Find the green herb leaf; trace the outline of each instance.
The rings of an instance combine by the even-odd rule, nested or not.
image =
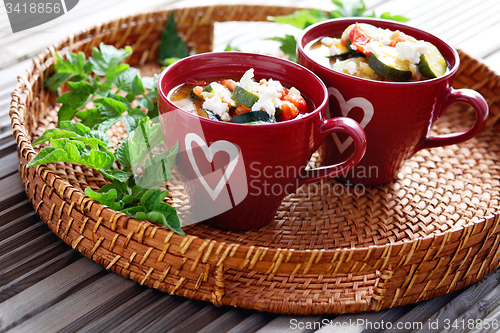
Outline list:
[[[174,15],[174,11],[171,11],[168,19],[163,30],[160,42],[159,49],[159,59],[160,63],[168,58],[183,58],[189,56],[189,51],[184,41],[179,37]]]
[[[277,16],[270,19],[275,22],[289,24],[296,27],[300,29],[304,29],[311,25],[321,21],[326,20],[330,18],[327,13],[320,11],[316,9],[312,9],[308,10],[300,10],[293,13],[289,15],[283,16]]]
[[[283,52],[289,56],[289,60],[295,62],[296,62],[296,51],[297,43],[294,36],[286,34],[284,38],[282,37],[275,37],[267,38],[268,40],[272,40],[276,41],[281,42],[281,44],[280,48]]]
[[[118,89],[127,92],[131,92],[132,90],[132,85],[134,80],[139,74],[139,70],[135,68],[129,67],[124,71],[119,74],[116,80],[115,84]]]
[[[229,43],[228,44],[224,50],[225,51],[234,51],[241,52],[241,49],[240,49],[236,47],[231,46],[231,42]]]
[[[163,145],[163,139],[161,129],[161,125],[158,123],[151,125],[149,118],[143,118],[140,122],[138,127],[130,134],[128,140],[129,154],[129,158],[135,168],[144,162],[146,158],[150,155],[152,150],[161,145]]]
[[[116,181],[125,182],[130,175],[130,173],[124,172],[126,171],[111,169],[102,168],[97,170],[107,179],[111,181],[118,180]]]
[[[56,64],[55,62],[56,73],[44,81],[44,85],[48,87],[52,91],[56,91],[60,86],[68,81],[68,80],[73,79],[73,81],[79,81],[85,79],[90,72],[88,64],[85,59],[85,55],[81,52],[77,54],[70,52],[66,53],[66,60],[62,59],[58,52],[56,55]]]
[[[101,43],[99,47],[92,50],[92,57],[88,59],[92,65],[92,69],[95,74],[99,76],[104,76],[104,83],[111,83],[115,81],[121,73],[129,68],[129,64],[119,64],[132,53],[131,47],[127,46],[123,49],[118,49],[113,46]]]
[[[150,189],[142,195],[141,201],[141,206],[145,207],[147,212],[147,218],[153,222],[159,223],[167,226],[174,231],[184,236],[184,233],[181,227],[180,219],[177,215],[175,208],[163,202],[163,199],[168,195],[168,191],[164,191],[157,189]]]
[[[129,140],[125,140],[120,143],[121,144],[117,147],[116,154],[118,161],[125,171],[126,170],[130,170],[131,166],[130,154],[129,149]]]
[[[385,12],[381,14],[380,18],[397,21],[405,23],[404,22],[410,21],[409,20],[409,18],[399,15],[391,15],[390,12]]]
[[[182,58],[176,57],[168,57],[170,58],[166,58],[160,61],[160,64],[167,67],[171,65],[181,59]]]
[[[119,210],[123,208],[123,204],[121,203],[117,197],[117,192],[115,189],[111,189],[107,192],[97,192],[93,191],[90,187],[87,187],[84,192],[87,196],[114,210]]]
[[[179,146],[179,142],[171,149],[163,152],[152,156],[145,161],[144,166],[144,170],[142,175],[137,181],[138,186],[145,188],[152,188],[156,186],[164,186],[166,182],[171,179],[172,175],[171,170],[173,165],[174,165]]]
[[[74,132],[66,130],[62,130],[58,128],[52,128],[54,129],[49,129],[45,131],[43,135],[34,141],[33,140],[33,145],[37,145],[43,142],[55,139],[63,139],[63,138],[67,139],[76,140],[88,145],[93,148],[97,148],[99,145],[106,147],[107,143],[97,138],[94,138],[89,135],[83,135],[81,136]]]
[[[73,119],[75,115],[78,111],[82,109],[89,103],[92,98],[94,93],[97,89],[97,87],[92,85],[88,82],[84,81],[78,82],[68,82],[68,86],[73,90],[67,93],[60,96],[56,101],[63,104],[60,109],[58,113],[58,125],[61,121]]]
[[[47,163],[64,162],[83,164],[93,168],[97,170],[107,168],[113,163],[114,159],[107,153],[98,149],[93,149],[81,142],[68,139],[59,139],[57,140],[50,140],[52,147],[43,148],[35,157],[35,158],[28,163],[28,167]]]

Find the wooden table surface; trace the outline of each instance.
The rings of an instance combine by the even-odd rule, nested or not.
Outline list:
[[[11,134],[8,113],[11,93],[16,83],[16,79],[30,63],[30,58],[46,47],[71,33],[100,22],[146,10],[168,6],[180,7],[235,2],[225,1],[106,0],[81,0],[73,10],[55,20],[23,32],[12,33],[4,5],[0,4],[0,289],[0,332],[256,332],[437,332],[442,330],[449,332],[496,332],[495,325],[500,319],[500,269],[480,281],[464,289],[420,303],[382,311],[357,314],[314,316],[286,316],[226,307],[216,307],[209,303],[172,296],[138,284],[109,271],[83,256],[57,238],[39,218],[24,192],[17,169],[18,165],[15,142]],[[452,44],[484,62],[492,69],[500,73],[500,3],[496,0],[366,0],[367,7],[379,14],[386,11],[404,15],[411,19],[408,24],[427,30],[447,40]],[[225,23],[216,26],[215,49],[220,51],[229,43],[249,51],[259,51],[277,48],[275,43],[261,38],[288,33],[300,34],[286,25],[267,24]],[[259,4],[288,5],[332,9],[331,1],[270,0],[254,2]],[[460,326],[470,320],[491,325],[491,330],[452,328],[444,330],[444,325],[448,320],[451,325],[455,319]],[[428,324],[440,322],[437,330]]]

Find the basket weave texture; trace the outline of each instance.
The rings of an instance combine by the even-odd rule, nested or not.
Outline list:
[[[106,268],[133,280],[169,293],[225,305],[295,315],[374,311],[424,300],[459,289],[480,279],[498,267],[500,262],[499,178],[500,135],[495,124],[500,115],[500,78],[482,64],[460,51],[461,65],[455,81],[455,88],[467,87],[477,90],[488,100],[491,115],[487,128],[475,138],[464,144],[422,151],[408,161],[394,182],[380,186],[367,187],[364,191],[331,180],[302,187],[284,200],[273,222],[257,230],[233,232],[198,224],[187,227],[185,238],[149,221],[138,221],[95,202],[82,193],[87,186],[97,189],[106,182],[95,170],[69,163],[58,163],[28,168],[25,164],[35,156],[31,140],[55,123],[55,97],[44,88],[43,80],[54,72],[55,52],[82,51],[87,55],[102,42],[120,47],[131,45],[134,51],[127,61],[135,67],[156,60],[159,38],[170,10],[165,10],[124,18],[84,31],[50,47],[33,59],[31,67],[21,76],[12,96],[10,115],[20,161],[19,171],[27,194],[37,212],[54,233],[74,248]],[[174,10],[179,32],[196,53],[212,51],[214,22],[233,21],[266,21],[268,16],[289,14],[297,8],[242,5],[182,8]],[[473,121],[473,112],[466,106],[458,104],[451,107],[435,127],[435,135],[467,128]],[[182,214],[183,204],[181,200],[174,203]]]

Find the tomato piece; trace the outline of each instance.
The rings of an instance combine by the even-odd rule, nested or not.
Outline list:
[[[293,104],[297,109],[299,113],[307,113],[308,109],[307,104],[303,97],[299,95],[290,93],[289,93],[285,96],[284,100],[289,102]]]
[[[193,93],[197,95],[198,97],[202,98],[201,92],[202,94],[203,90],[203,87],[199,86],[197,86],[193,88]]]
[[[239,114],[244,113],[251,111],[251,109],[243,105],[239,105],[235,110],[235,114]]]
[[[221,84],[225,86],[232,92],[234,91],[236,84],[236,82],[230,79],[226,79],[226,80],[221,81]]]
[[[400,42],[403,42],[411,40],[411,38],[407,35],[399,31],[397,31],[393,33],[390,38],[391,41],[389,45],[393,47]]]
[[[288,101],[285,101],[281,106],[282,113],[278,121],[284,121],[294,119],[299,113],[299,111],[297,107],[292,103]]]
[[[358,52],[362,52],[364,54],[368,57],[370,54],[370,52],[364,52],[364,47],[371,39],[361,28],[357,23],[356,23],[349,33],[349,38],[351,42],[351,46],[352,45],[356,46]]]
[[[283,87],[280,93],[281,94],[280,99],[280,100],[284,101],[286,96],[288,95],[289,91],[287,88]]]

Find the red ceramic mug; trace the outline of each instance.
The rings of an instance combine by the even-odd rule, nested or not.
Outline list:
[[[414,155],[418,150],[463,142],[477,135],[484,127],[488,114],[488,106],[481,94],[469,89],[453,89],[452,84],[459,65],[459,55],[455,49],[437,37],[418,29],[397,22],[379,19],[363,18],[346,18],[326,21],[315,24],[306,29],[298,45],[297,56],[298,62],[318,75],[326,85],[329,93],[329,112],[332,117],[347,116],[357,120],[365,130],[367,141],[367,152],[359,164],[348,172],[341,175],[340,178],[362,184],[382,184],[393,180],[406,160]],[[415,82],[394,82],[374,81],[356,77],[336,71],[315,61],[308,49],[308,44],[321,37],[332,36],[340,36],[347,27],[355,22],[372,24],[377,27],[394,31],[399,30],[419,40],[430,42],[437,47],[448,63],[448,73],[438,78]],[[461,101],[472,106],[476,113],[476,123],[466,131],[429,138],[428,133],[435,121],[441,117],[450,105]],[[351,154],[353,149],[351,139],[334,134],[326,139],[320,149],[322,163],[330,164]]]
[[[170,148],[178,141],[180,146],[174,167],[188,194],[194,219],[225,229],[250,229],[260,227],[272,221],[284,197],[305,184],[336,176],[352,168],[363,156],[366,146],[365,135],[358,123],[347,117],[325,120],[327,92],[321,80],[307,69],[289,61],[265,55],[237,52],[222,52],[195,55],[181,60],[166,68],[159,77],[158,86],[159,108],[165,145]],[[250,68],[254,69],[255,77],[278,80],[286,87],[295,86],[309,102],[310,112],[301,118],[277,123],[256,125],[240,124],[209,120],[179,109],[168,98],[168,93],[189,79],[226,76],[240,77]],[[324,168],[305,171],[304,168],[325,137],[335,132],[341,132],[353,138],[355,148],[354,153],[340,162]]]

